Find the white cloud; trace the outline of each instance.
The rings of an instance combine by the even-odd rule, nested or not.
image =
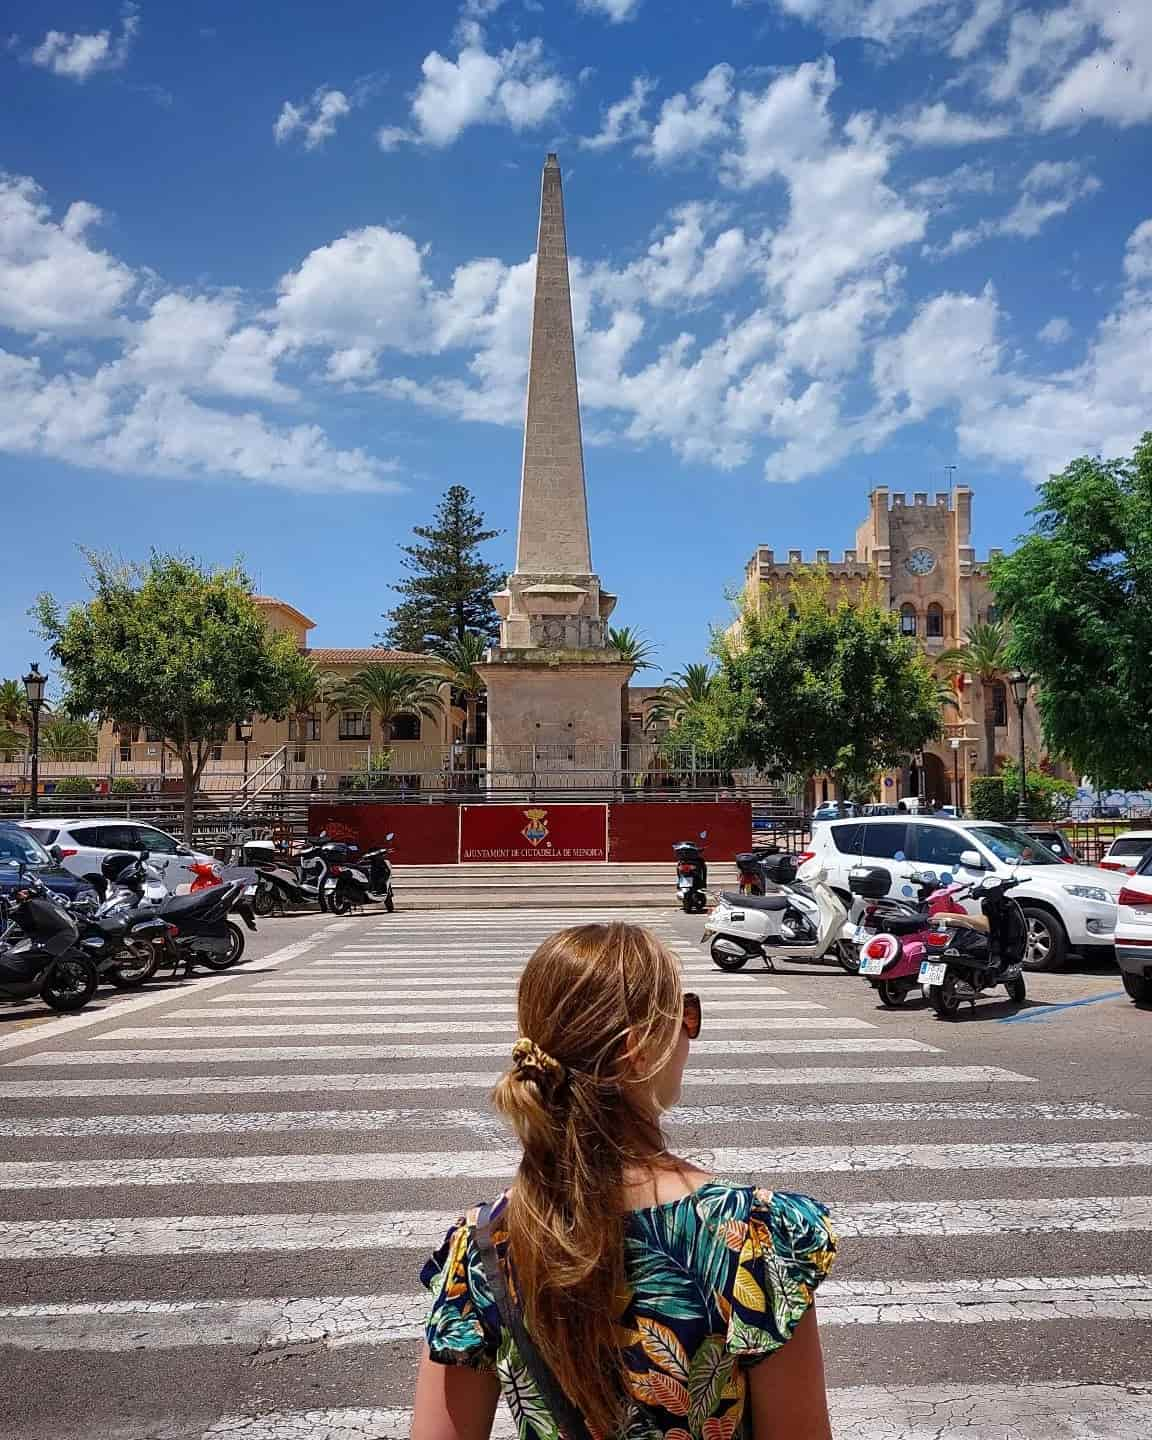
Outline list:
[[[649,127],[643,115],[648,99],[654,87],[653,82],[642,76],[637,76],[633,80],[629,95],[610,105],[605,112],[601,129],[597,135],[583,138],[579,142],[582,148],[593,150],[610,148],[622,143],[641,139],[649,133]]]
[[[1013,126],[1008,118],[1000,116],[982,117],[954,111],[944,101],[923,106],[884,126],[885,132],[914,146],[927,147],[963,146],[983,141],[1001,138],[1011,133]]]
[[[298,132],[301,133],[305,149],[312,150],[321,146],[334,134],[339,120],[350,112],[351,105],[346,94],[341,90],[320,86],[309,100],[298,106],[286,100],[274,127],[274,137],[277,144],[282,144]]]
[[[1013,15],[1001,56],[985,68],[984,82],[988,94],[996,101],[1017,101],[1028,122],[1042,129],[1075,128],[1095,119],[1126,127],[1152,120],[1152,7],[1142,3],[1119,3],[1115,0],[1073,0],[1043,11],[1025,10]]]
[[[639,9],[641,0],[580,0],[582,8],[589,11],[603,13],[612,23],[619,23],[634,18]]]
[[[835,65],[829,56],[818,61],[804,63],[779,75],[760,93],[742,91],[738,98],[738,145],[725,159],[735,182],[749,186],[783,174],[804,162],[816,159],[827,151],[833,135],[833,126],[827,103],[837,83]]]
[[[996,181],[995,172],[984,166],[966,163],[943,175],[926,177],[912,184],[909,193],[918,199],[933,204],[939,209],[949,206],[960,195],[979,193],[990,193],[994,190]]]
[[[422,65],[423,78],[411,102],[411,129],[388,125],[377,134],[381,148],[390,149],[403,142],[426,143],[439,148],[452,144],[466,128],[479,124],[506,124],[516,130],[537,128],[568,102],[570,91],[567,82],[548,67],[540,39],[519,43],[496,54],[490,53],[479,25],[465,21],[461,27],[461,45],[455,61],[433,51],[426,56]]]
[[[30,62],[59,76],[82,82],[94,73],[121,68],[125,65],[139,29],[139,12],[137,6],[129,4],[122,9],[120,33],[115,37],[108,29],[89,34],[48,31],[43,40],[29,55]]]
[[[1054,316],[1047,321],[1043,327],[1037,332],[1037,336],[1043,343],[1055,345],[1064,343],[1073,336],[1073,328],[1070,321],[1064,316]]]
[[[965,46],[971,37],[974,47],[996,20],[985,18],[997,0],[771,0],[781,12],[819,28],[832,38],[858,37],[885,46],[892,46],[915,40],[942,41],[953,34],[964,15],[964,24],[951,43]],[[738,5],[751,0],[734,0]]]
[[[1132,232],[1127,245],[1124,266],[1126,277],[1131,284],[1152,283],[1152,219],[1143,222]]]
[[[116,327],[115,316],[137,283],[131,271],[108,254],[90,247],[86,232],[101,220],[101,211],[87,202],[75,202],[59,222],[54,221],[41,189],[31,179],[0,175],[0,324],[21,331],[66,335],[105,332]]]
[[[1033,238],[1051,221],[1066,213],[1075,204],[1096,192],[1101,186],[1096,176],[1084,173],[1076,161],[1062,162],[1040,162],[1031,169],[1022,181],[1020,197],[1010,211],[1000,218],[983,220],[974,225],[957,229],[943,246],[927,248],[926,252],[931,258],[962,252],[994,236]]]
[[[991,285],[979,295],[944,293],[922,304],[903,333],[877,344],[873,359],[873,378],[881,406],[898,414],[903,422],[919,420],[942,405],[953,404],[971,388],[985,390],[1000,366],[1001,346],[998,338],[999,306]]]
[[[733,97],[732,81],[734,72],[728,64],[717,64],[688,94],[680,93],[665,101],[649,142],[649,151],[658,164],[666,164],[696,153],[713,141],[726,135],[729,125],[727,113]]]
[[[991,30],[1002,18],[1005,8],[1005,0],[976,0],[971,14],[954,34],[949,48],[951,56],[958,59],[967,59],[978,50]]]
[[[281,383],[276,374],[276,363],[286,348],[285,340],[260,326],[242,324],[238,318],[239,307],[234,299],[169,293],[155,300],[147,318],[132,330],[119,368],[121,377],[143,385],[164,386],[237,397],[285,401],[295,399],[295,392]]]
[[[749,241],[742,227],[730,226],[709,238],[722,214],[698,202],[680,207],[671,213],[672,228],[650,246],[645,256],[618,271],[606,266],[595,267],[588,279],[595,293],[615,303],[687,308],[731,288],[746,278],[759,256],[759,246]]]

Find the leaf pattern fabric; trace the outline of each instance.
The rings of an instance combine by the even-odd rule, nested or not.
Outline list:
[[[629,1213],[626,1229],[626,1262],[633,1295],[619,1323],[626,1389],[634,1405],[622,1440],[731,1440],[738,1434],[745,1408],[747,1366],[777,1350],[790,1339],[835,1259],[836,1239],[825,1207],[806,1196],[712,1183],[678,1201]],[[421,1281],[434,1297],[425,1332],[433,1361],[495,1370],[521,1440],[560,1440],[559,1432],[499,1316],[472,1238],[475,1210],[453,1227],[421,1272]],[[497,1210],[492,1230],[497,1252],[504,1261],[506,1240]]]

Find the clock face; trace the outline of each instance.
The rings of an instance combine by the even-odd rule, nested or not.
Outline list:
[[[936,558],[934,552],[927,548],[919,548],[912,551],[906,559],[905,566],[909,573],[916,576],[924,576],[929,574],[936,568]]]

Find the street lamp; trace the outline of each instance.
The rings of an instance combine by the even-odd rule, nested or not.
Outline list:
[[[1031,676],[1017,667],[1008,678],[1018,713],[1019,727],[1019,783],[1017,823],[1026,823],[1028,818],[1027,811],[1026,754],[1025,748],[1024,716],[1032,681]]]
[[[239,723],[238,728],[239,736],[243,743],[244,748],[243,755],[243,782],[242,789],[246,791],[249,774],[249,747],[255,731],[251,717]]]
[[[46,685],[46,678],[39,671],[37,663],[32,663],[29,674],[22,678],[31,715],[31,799],[27,813],[33,817],[38,815],[39,760],[39,723],[40,711],[43,704]]]
[[[962,742],[959,738],[951,738],[950,745],[953,756],[953,803],[958,815],[963,813],[963,805],[960,793],[959,766],[959,754]]]

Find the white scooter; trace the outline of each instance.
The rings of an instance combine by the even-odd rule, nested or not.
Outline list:
[[[795,883],[761,896],[722,892],[707,920],[701,943],[711,938],[710,955],[717,968],[731,972],[741,969],[751,958],[761,958],[768,970],[775,970],[774,957],[803,964],[832,957],[850,974],[859,971],[858,949],[850,937],[854,931],[845,906],[827,883],[827,870],[818,856],[800,866]]]

